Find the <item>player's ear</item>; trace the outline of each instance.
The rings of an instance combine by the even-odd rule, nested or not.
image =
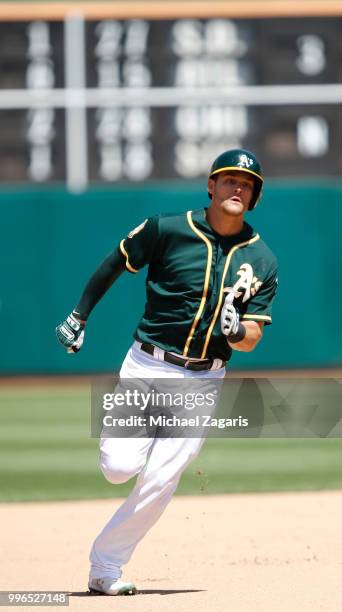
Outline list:
[[[215,183],[215,180],[212,178],[208,178],[207,189],[209,198],[212,199],[213,191]]]

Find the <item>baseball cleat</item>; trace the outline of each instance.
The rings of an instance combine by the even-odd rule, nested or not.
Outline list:
[[[113,596],[132,595],[136,594],[137,590],[135,585],[130,582],[124,582],[120,580],[114,580],[110,578],[99,579],[93,578],[89,582],[88,587],[91,594],[103,594]]]

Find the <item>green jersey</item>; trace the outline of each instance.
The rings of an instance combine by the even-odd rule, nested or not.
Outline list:
[[[120,244],[120,249],[126,260],[126,267],[131,273],[135,273],[148,263],[148,272],[146,282],[147,299],[144,313],[133,336],[139,341],[153,344],[167,351],[194,358],[217,358],[227,362],[232,352],[225,336],[221,333],[220,314],[227,291],[233,288],[235,293],[234,305],[239,311],[241,320],[251,320],[268,324],[272,322],[271,308],[277,285],[277,263],[273,253],[246,222],[240,233],[232,236],[220,236],[206,221],[206,209],[202,209],[171,215],[157,215],[148,219],[129,234]]]

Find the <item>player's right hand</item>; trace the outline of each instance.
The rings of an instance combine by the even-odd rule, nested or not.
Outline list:
[[[237,310],[233,305],[234,297],[234,291],[230,291],[227,295],[221,312],[221,330],[224,335],[229,339],[230,334],[236,334],[239,329],[239,314]]]
[[[66,320],[56,327],[56,333],[58,341],[66,348],[68,353],[75,353],[79,351],[83,343],[84,338],[84,334],[85,322],[80,320],[77,316],[77,314],[73,311],[67,318]]]

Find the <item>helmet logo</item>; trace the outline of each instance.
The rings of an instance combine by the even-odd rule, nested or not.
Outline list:
[[[240,167],[244,167],[249,168],[252,164],[253,166],[253,159],[248,157],[246,154],[241,154],[239,157],[239,161],[236,165]]]

